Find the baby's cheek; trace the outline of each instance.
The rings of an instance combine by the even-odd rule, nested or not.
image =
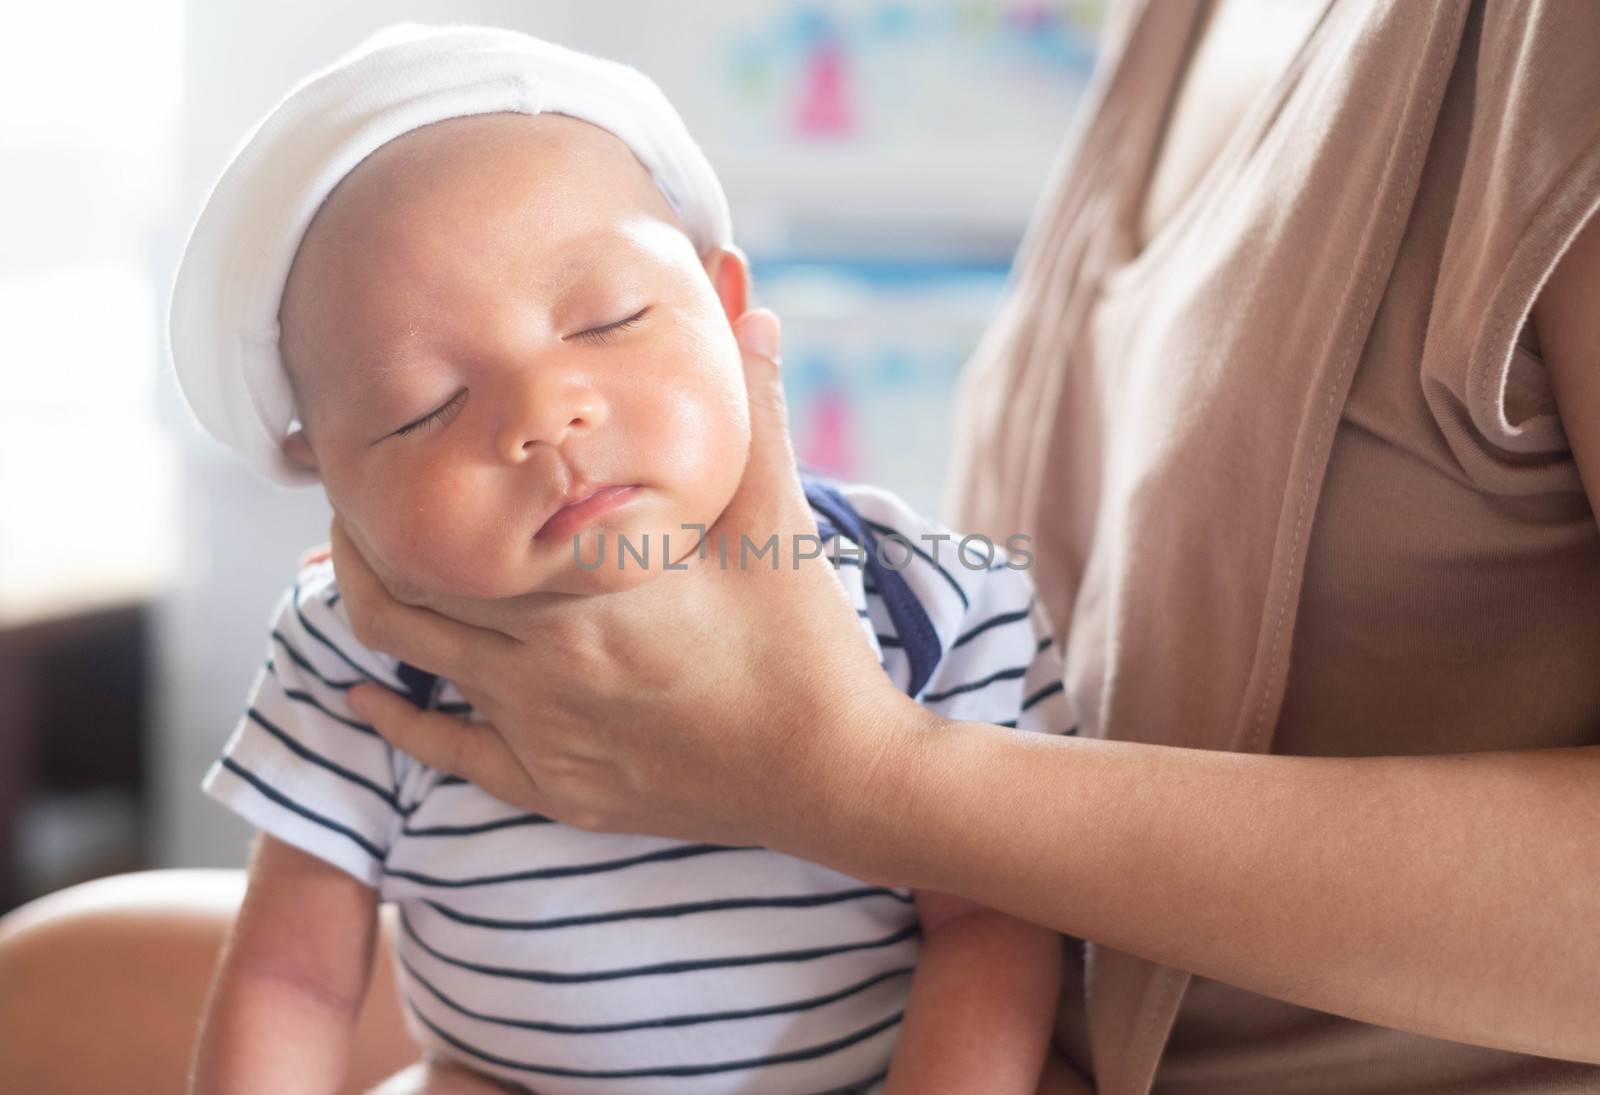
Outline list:
[[[495,524],[471,512],[470,493],[462,485],[436,482],[417,486],[385,508],[382,537],[391,569],[401,579],[428,591],[458,596],[496,596],[493,580],[500,557],[490,535]]]
[[[739,480],[748,449],[748,421],[742,403],[745,395],[726,390],[715,375],[693,375],[678,389],[660,400],[659,407],[667,412],[654,415],[651,421],[651,450],[662,454],[663,464],[670,467],[680,489],[704,503],[720,494],[723,503]]]
[[[653,425],[649,437],[642,437],[639,452],[647,455],[642,464],[646,474],[662,492],[662,508],[650,514],[650,525],[657,532],[679,530],[683,524],[710,524],[721,511],[715,501],[721,478],[727,473],[726,458],[719,453],[720,443],[704,419],[698,416],[664,416]]]

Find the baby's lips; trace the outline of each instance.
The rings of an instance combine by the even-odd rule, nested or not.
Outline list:
[[[331,546],[326,544],[309,550],[300,558],[298,569],[303,569],[331,558]]]

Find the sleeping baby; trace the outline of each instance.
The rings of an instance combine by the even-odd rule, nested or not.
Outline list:
[[[276,483],[319,486],[390,582],[491,625],[525,596],[620,597],[670,575],[617,550],[624,541],[683,558],[736,492],[750,445],[749,408],[734,324],[748,309],[749,278],[716,177],[663,95],[637,71],[501,29],[405,25],[386,30],[294,88],[246,138],[211,192],[191,235],[174,287],[170,337],[180,385],[201,424]],[[388,745],[346,702],[353,685],[374,680],[431,709],[476,717],[453,684],[355,639],[330,562],[304,565],[278,603],[245,711],[202,788],[258,828],[245,901],[218,972],[196,1060],[195,1091],[301,1093],[341,1089],[384,903],[397,910],[393,957],[408,1029],[428,1060],[448,1063],[481,1089],[616,1095],[894,1091],[1032,1095],[1045,1057],[1056,1003],[1058,936],[948,895],[887,887],[768,850],[580,830],[515,808]],[[896,685],[939,714],[1043,732],[1072,732],[1051,626],[1016,555],[958,540],[884,490],[802,475],[821,545],[868,641]]]

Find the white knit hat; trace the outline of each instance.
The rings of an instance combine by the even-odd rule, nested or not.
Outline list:
[[[194,226],[175,277],[169,320],[170,347],[180,387],[201,426],[270,478],[287,486],[317,483],[316,473],[288,459],[281,445],[297,412],[280,352],[277,313],[293,258],[316,211],[338,182],[378,147],[415,128],[450,118],[494,112],[559,113],[597,125],[621,139],[653,176],[701,255],[730,241],[728,204],[715,174],[670,103],[650,79],[628,66],[576,52],[512,30],[479,26],[402,23],[380,30],[331,65],[301,81],[252,129],[215,183]]]

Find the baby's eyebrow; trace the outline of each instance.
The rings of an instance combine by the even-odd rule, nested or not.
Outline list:
[[[404,366],[390,358],[376,355],[366,359],[345,374],[340,383],[327,386],[319,398],[334,404],[340,412],[376,419],[380,416],[379,395],[382,383]]]
[[[537,275],[533,293],[553,304],[577,287],[592,281],[595,274],[608,260],[626,259],[634,263],[654,261],[656,257],[651,246],[643,245],[630,232],[608,225],[574,234],[558,243],[558,258],[542,273]],[[335,389],[323,396],[340,405],[339,409],[377,418],[381,415],[378,395],[384,381],[407,368],[412,357],[426,356],[426,348],[411,346],[422,338],[414,325],[391,345],[366,355],[346,374],[345,383],[329,386]]]
[[[602,260],[618,252],[628,252],[635,260],[644,258],[636,244],[627,235],[617,232],[613,226],[582,233],[559,244],[561,257],[541,281],[541,290],[556,293],[584,279],[600,265]]]

